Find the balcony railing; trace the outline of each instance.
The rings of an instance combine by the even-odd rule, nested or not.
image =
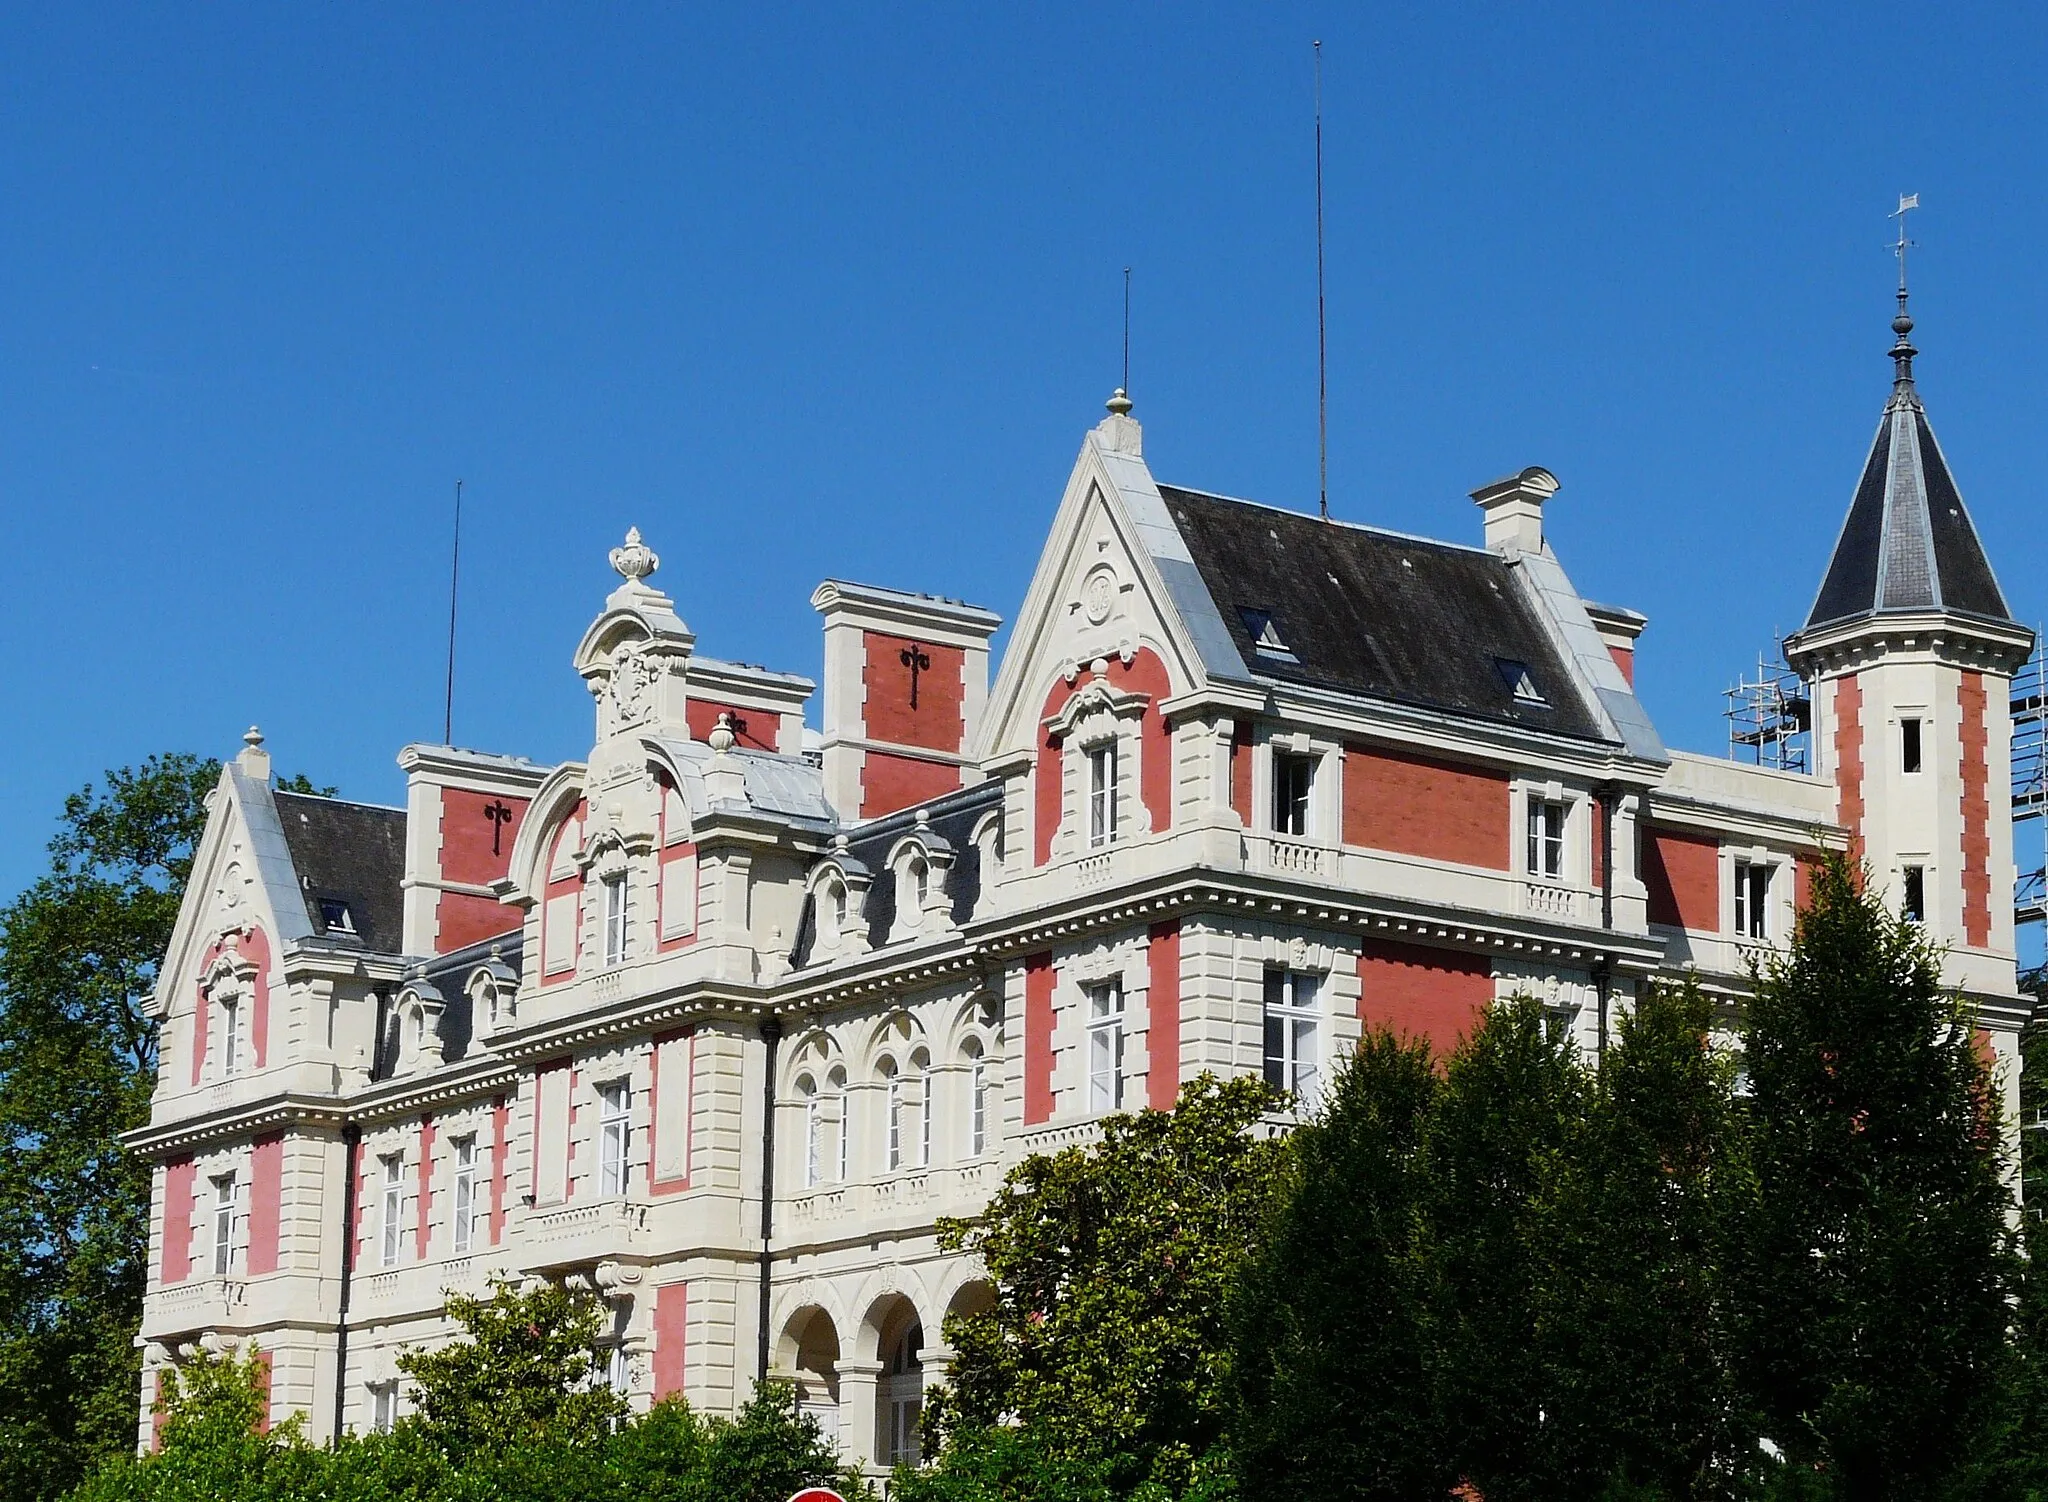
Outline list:
[[[1296,875],[1322,877],[1328,874],[1332,853],[1322,845],[1276,835],[1266,839],[1266,864],[1270,870]]]
[[[1530,915],[1570,922],[1582,921],[1585,915],[1586,894],[1577,889],[1548,882],[1529,880],[1522,884],[1522,910]]]

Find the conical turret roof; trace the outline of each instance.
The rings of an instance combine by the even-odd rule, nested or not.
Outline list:
[[[1807,630],[1868,615],[1951,611],[2002,621],[2013,619],[1929,423],[1912,375],[1911,318],[1906,314],[1903,290],[1894,326],[1895,383],[1835,550],[1806,625]]]

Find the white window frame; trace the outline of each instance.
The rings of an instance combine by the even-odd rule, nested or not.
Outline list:
[[[380,1265],[387,1268],[398,1265],[402,1254],[404,1185],[404,1160],[402,1152],[381,1156],[380,1245]]]
[[[604,966],[610,968],[625,964],[631,958],[631,894],[630,873],[624,869],[601,877]]]
[[[977,1055],[971,1061],[969,1073],[969,1156],[975,1158],[983,1156],[987,1150],[987,1062],[985,1056]]]
[[[1926,765],[1927,717],[1920,712],[1900,715],[1900,775],[1920,776]]]
[[[224,1278],[232,1274],[233,1267],[235,1218],[238,1205],[239,1175],[234,1171],[214,1176],[211,1180],[214,1192],[213,1209],[212,1263],[214,1276]]]
[[[1271,832],[1288,838],[1311,839],[1317,834],[1316,800],[1321,758],[1312,752],[1294,750],[1284,746],[1276,746],[1271,749],[1268,795],[1269,828]],[[1297,775],[1304,779],[1297,796],[1287,796],[1292,792],[1285,780]]]
[[[1312,1105],[1319,1093],[1323,1026],[1323,975],[1271,964],[1264,971],[1262,1054],[1264,1076],[1269,1083],[1292,1094],[1302,1106]]]
[[[1569,802],[1532,793],[1526,799],[1526,874],[1540,880],[1565,881],[1569,868],[1569,839],[1571,823],[1571,806]],[[1551,815],[1555,815],[1555,828],[1551,827]]]
[[[820,1184],[822,1168],[822,1130],[823,1124],[822,1095],[816,1084],[806,1079],[802,1090],[805,1146],[803,1180],[805,1189],[814,1188]]]
[[[1907,921],[1924,926],[1928,924],[1931,906],[1928,891],[1931,866],[1922,858],[1901,862],[1900,873],[1901,914]],[[1914,912],[1914,887],[1918,885],[1918,912]]]
[[[1118,785],[1120,774],[1120,748],[1118,739],[1113,736],[1084,748],[1088,849],[1099,849],[1114,843],[1119,837]]]
[[[892,1171],[899,1169],[903,1163],[901,1121],[903,1102],[902,1078],[900,1073],[891,1072],[886,1078],[885,1097],[885,1151],[886,1167]]]
[[[398,1405],[398,1384],[395,1380],[368,1384],[371,1397],[371,1430],[376,1433],[389,1433],[395,1425]]]
[[[933,1074],[929,1059],[916,1063],[917,1154],[915,1167],[925,1168],[930,1166],[932,1158],[933,1112]]]
[[[233,1079],[240,1071],[240,996],[230,992],[222,995],[219,1000],[222,1023],[221,1075],[223,1079]]]
[[[1734,930],[1738,938],[1753,941],[1771,941],[1775,936],[1774,891],[1775,863],[1739,858],[1733,861]]]
[[[1125,1085],[1125,997],[1121,979],[1113,978],[1085,985],[1088,1077],[1087,1099],[1090,1115],[1123,1109]]]
[[[630,1168],[632,1091],[628,1080],[619,1079],[598,1084],[599,1124],[598,1163],[600,1196],[615,1197],[627,1192]]]
[[[474,1224],[477,1214],[476,1174],[477,1166],[476,1148],[477,1140],[473,1133],[453,1138],[451,1144],[454,1156],[452,1246],[454,1253],[465,1254],[471,1250],[475,1237]]]

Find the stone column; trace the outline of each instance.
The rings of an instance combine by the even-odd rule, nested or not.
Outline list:
[[[875,1453],[878,1424],[877,1400],[879,1379],[885,1364],[878,1360],[865,1361],[842,1359],[837,1364],[839,1379],[840,1447],[843,1454],[853,1465],[866,1466],[878,1464]]]

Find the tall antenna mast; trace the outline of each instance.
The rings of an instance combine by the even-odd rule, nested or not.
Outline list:
[[[459,577],[461,506],[464,481],[458,477],[454,492],[454,530],[451,563],[450,610],[449,618],[446,687],[444,703],[444,744],[452,745],[452,703],[455,667],[456,626]]]
[[[1123,335],[1123,377],[1121,389],[1128,395],[1130,384],[1130,311],[1131,279],[1132,268],[1128,265],[1123,269],[1124,283]]]
[[[1326,521],[1329,517],[1327,474],[1327,357],[1325,303],[1323,164],[1321,105],[1321,41],[1313,41],[1315,64],[1315,163],[1319,412],[1319,514]]]

